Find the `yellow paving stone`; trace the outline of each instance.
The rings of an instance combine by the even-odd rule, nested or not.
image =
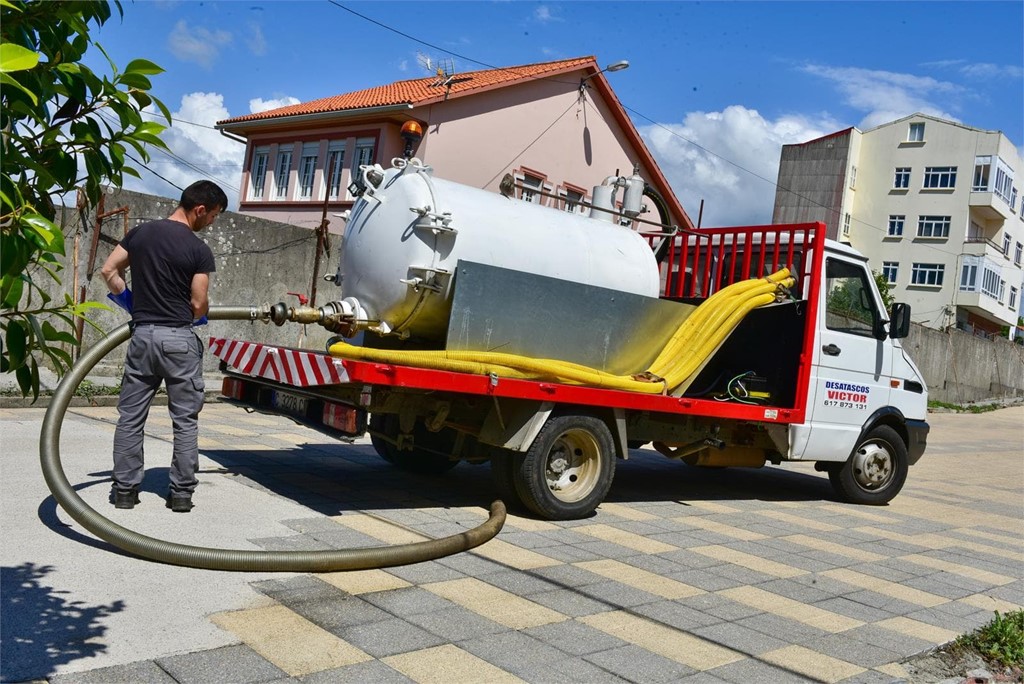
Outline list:
[[[852,677],[865,671],[865,668],[832,657],[801,646],[794,645],[761,654],[760,658],[765,661],[824,682],[836,682]]]
[[[388,544],[398,544],[413,543],[427,540],[431,538],[401,526],[396,523],[369,515],[361,514],[347,514],[349,515],[331,516],[332,520],[342,525],[372,537]]]
[[[628,506],[623,504],[604,502],[599,505],[598,512],[605,513],[628,520],[639,521],[658,519],[660,517]]]
[[[953,546],[1007,558],[1024,563],[1024,551],[1003,548],[939,534],[931,533],[910,535],[899,533],[894,531],[867,526],[855,529],[858,531],[875,535],[882,538],[898,541],[936,550],[944,549]]]
[[[600,524],[571,528],[576,532],[589,535],[602,540],[610,542],[644,553],[654,554],[678,550],[677,547],[608,525]]]
[[[485,682],[497,684],[512,684],[524,681],[452,644],[440,646],[386,657],[380,660],[410,679],[421,684],[475,684],[479,682]]]
[[[717,593],[739,603],[829,632],[838,633],[862,626],[864,622],[851,618],[751,586],[743,586],[719,591]]]
[[[953,532],[959,532],[963,534],[1001,543],[1006,544],[1012,544],[1020,546],[1024,546],[1024,534],[1019,534],[1014,535],[1010,534],[1006,535],[997,534],[981,530],[970,528],[958,528]]]
[[[234,634],[255,651],[292,677],[297,677],[325,670],[372,660],[372,656],[317,626],[284,606],[275,605],[247,610],[221,613],[211,616],[211,620],[220,627]]]
[[[960,525],[983,525],[987,527],[1013,532],[1019,531],[1021,524],[1019,518],[994,514],[984,510],[972,508],[964,505],[944,504],[903,494],[895,499],[889,504],[896,513],[932,520],[946,520],[955,521]]]
[[[848,504],[825,504],[819,507],[825,511],[848,515],[875,522],[885,524],[890,524],[898,522],[898,518],[891,516],[887,516],[869,512]]]
[[[383,591],[413,586],[405,580],[379,569],[352,571],[325,573],[317,575],[322,580],[348,593],[353,595]]]
[[[894,598],[926,607],[931,607],[947,603],[949,599],[911,587],[847,569],[840,568],[826,571],[820,574],[836,580]]]
[[[561,561],[521,547],[516,546],[498,539],[492,539],[486,543],[473,549],[472,553],[520,570],[527,570],[564,564]]]
[[[875,562],[887,557],[879,554],[805,535],[798,534],[782,537],[783,540],[817,550],[823,551],[865,562]]]
[[[999,586],[1014,582],[1015,578],[988,571],[961,563],[956,563],[920,554],[912,554],[900,557],[899,559],[945,572],[962,576]]]
[[[704,590],[689,585],[612,559],[578,562],[573,565],[632,587],[672,600],[679,599],[706,593]]]
[[[198,448],[201,449],[222,448],[226,445],[219,441],[211,439],[207,437],[199,436],[198,439]]]
[[[900,616],[873,623],[878,627],[928,641],[937,645],[946,643],[958,637],[960,633],[938,627],[916,620],[902,616]]]
[[[219,425],[212,429],[219,433],[240,437],[245,436],[250,436],[253,430],[249,429],[226,425]]]
[[[775,510],[765,510],[757,511],[757,514],[784,522],[820,531],[828,532],[840,529],[838,526],[827,523],[802,515],[797,515]],[[813,514],[813,510],[808,512]]]
[[[579,621],[606,633],[679,663],[701,671],[708,670],[744,659],[744,655],[689,634],[623,611],[614,611],[577,618]]]
[[[958,599],[959,603],[964,603],[981,609],[1003,613],[1007,613],[1023,609],[1022,606],[1011,602],[981,594],[976,594]]]
[[[703,516],[682,516],[671,519],[675,522],[736,539],[744,541],[752,541],[766,538],[766,535],[754,532],[715,521]]]
[[[806,505],[805,502],[799,501],[777,501],[773,502],[773,506],[788,508],[799,508],[803,509]]]
[[[951,482],[939,480],[917,482],[917,488],[924,488],[935,491],[944,492],[953,497],[953,503],[967,499],[1001,500],[1014,505],[1019,502],[1019,492],[1004,491],[994,487],[966,486],[960,482]]]
[[[525,629],[568,620],[567,616],[474,578],[460,579],[421,585],[423,588],[464,607],[482,616],[514,629]]]
[[[807,571],[750,554],[725,547],[716,545],[692,547],[687,550],[713,558],[738,565],[743,567],[777,577],[786,578],[807,574]]]
[[[733,507],[711,501],[692,500],[683,502],[685,505],[712,513],[721,513],[728,514],[741,512],[741,510]]]

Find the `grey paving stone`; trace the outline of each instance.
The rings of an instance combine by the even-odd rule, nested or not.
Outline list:
[[[525,596],[561,588],[559,584],[553,582],[547,578],[539,576],[533,573],[516,570],[510,570],[489,574],[486,579],[487,583],[510,592],[519,596]]]
[[[1018,581],[1013,583],[977,592],[994,597],[1019,605],[1024,605],[1024,581]],[[1022,568],[1018,568],[1019,574]]]
[[[601,541],[582,542],[574,547],[593,554],[601,558],[624,560],[629,557],[636,555],[637,551],[611,542]]]
[[[643,554],[631,557],[626,562],[630,565],[661,576],[666,576],[674,572],[679,572],[688,569],[675,562],[662,556],[656,555]]]
[[[564,543],[538,532],[529,532],[507,531],[507,528],[500,533],[500,539],[517,547],[542,551],[544,549],[548,547],[561,545]]]
[[[695,609],[679,602],[663,602],[636,607],[632,612],[670,627],[681,630],[691,632],[696,628],[709,626],[723,622],[722,618]]]
[[[573,656],[581,656],[626,645],[624,641],[583,623],[573,620],[531,628],[523,631],[527,634]]]
[[[906,680],[895,678],[891,675],[875,670],[870,669],[859,674],[849,678],[841,680],[839,684],[900,684]]]
[[[850,569],[872,577],[878,578],[897,583],[902,583],[913,578],[917,577],[917,573],[912,573],[892,566],[891,561],[887,559],[879,562],[863,563],[851,566]]]
[[[677,600],[676,602],[727,621],[733,621],[759,614],[760,610],[734,601],[723,596],[711,593],[706,593]]]
[[[698,672],[694,674],[683,677],[675,681],[673,684],[727,684],[731,681],[714,675],[709,671],[704,672]],[[746,683],[751,680],[745,680]]]
[[[991,589],[990,584],[946,573],[936,573],[931,575],[911,578],[900,583],[901,584],[953,600]]]
[[[411,565],[388,568],[387,572],[416,585],[458,579],[466,577],[464,573],[443,565],[434,560]]]
[[[662,597],[610,580],[579,587],[575,590],[582,595],[604,603],[614,608],[628,608],[662,601]]]
[[[660,533],[649,535],[650,539],[664,543],[682,549],[699,546],[703,546],[709,544],[706,538],[699,537],[689,531],[692,527],[685,530],[660,532]]]
[[[579,617],[601,613],[614,609],[614,607],[603,601],[596,600],[582,595],[575,589],[559,589],[530,595],[530,600],[555,611],[573,617]]]
[[[383,658],[391,655],[424,649],[447,643],[447,640],[400,618],[392,618],[379,622],[365,623],[339,629],[337,635],[376,658]]]
[[[789,643],[768,635],[760,631],[732,622],[725,622],[695,629],[694,633],[703,638],[725,647],[750,655],[755,655],[787,646]]]
[[[659,555],[662,557],[677,563],[687,568],[696,569],[706,569],[725,564],[721,560],[715,559],[705,555],[683,549],[677,551],[667,552]]]
[[[633,645],[628,645],[620,648],[593,654],[585,657],[586,660],[605,670],[630,681],[657,684],[663,682],[672,682],[695,672],[694,669]]]
[[[493,634],[508,631],[507,627],[488,619],[460,606],[426,613],[403,616],[407,621],[418,626],[451,642],[455,642],[488,634]]]
[[[806,678],[798,674],[752,658],[746,659],[708,670],[706,674],[721,678],[722,680],[739,684],[750,684],[760,682],[775,684],[799,684],[819,681]]]
[[[176,680],[161,668],[154,661],[142,661],[128,664],[95,669],[83,672],[56,675],[47,680],[52,684],[175,684]]]
[[[469,553],[462,553],[439,559],[435,562],[461,572],[470,577],[480,577],[488,574],[508,570],[507,566],[497,562]]]
[[[428,591],[419,587],[409,587],[393,590],[363,594],[362,599],[396,616],[404,617],[411,615],[453,608],[455,604]]]
[[[812,650],[866,668],[870,668],[889,663],[899,660],[903,655],[899,652],[861,641],[851,631],[840,634],[833,634],[814,640],[803,645]]]
[[[172,676],[174,680],[180,684],[255,684],[288,677],[286,673],[265,659],[248,646],[241,644],[194,653],[157,659],[155,663]]]
[[[576,566],[568,565],[541,567],[531,571],[531,574],[552,582],[552,588],[559,587],[571,589],[607,581],[605,577]]]
[[[327,670],[301,677],[296,680],[302,684],[363,684],[371,682],[375,684],[410,684],[414,682],[394,669],[379,661],[375,660]]]
[[[932,648],[936,645],[928,641],[900,633],[893,630],[888,630],[873,624],[869,624],[849,631],[843,634],[867,644],[883,648],[896,654],[892,661],[896,661]]]
[[[727,564],[717,568],[714,571],[718,576],[731,579],[747,585],[756,585],[770,580],[773,576],[765,573],[737,565]]]
[[[845,597],[852,601],[864,604],[888,612],[893,615],[903,615],[921,608],[918,605],[878,593],[866,590],[860,590],[845,594]]]
[[[784,635],[792,643],[803,644],[820,637],[826,636],[826,632],[799,622],[768,613],[763,613],[747,618],[738,619],[736,623],[762,632],[771,636]]]
[[[541,641],[522,632],[511,631],[499,634],[488,635],[459,642],[457,646],[502,669],[517,675],[544,663],[555,662],[565,659],[565,653],[548,645]]]
[[[599,560],[603,557],[591,551],[578,548],[573,546],[561,545],[544,547],[542,551],[544,555],[567,564],[584,561]]]
[[[737,587],[746,583],[731,576],[731,571],[724,566],[717,566],[712,569],[694,569],[673,573],[669,577],[675,580],[710,592]],[[760,574],[759,581],[763,581],[766,577]]]
[[[795,600],[805,603],[812,603],[833,597],[834,593],[819,587],[816,583],[803,580],[782,578],[770,580],[757,584],[757,588]]]
[[[875,622],[893,617],[891,613],[881,609],[851,600],[846,597],[836,597],[812,603],[813,606],[864,622]]]
[[[622,678],[580,658],[566,658],[534,665],[530,664],[524,665],[518,675],[523,680],[530,683],[543,684],[560,684],[564,682],[578,682],[588,684],[615,684],[627,681]]]

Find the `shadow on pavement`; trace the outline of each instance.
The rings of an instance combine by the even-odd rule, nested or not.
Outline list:
[[[99,642],[107,628],[101,624],[102,619],[125,609],[125,602],[118,600],[109,605],[86,606],[78,602],[69,602],[60,597],[58,592],[43,583],[43,578],[55,569],[51,566],[37,566],[32,562],[12,567],[0,567],[0,642],[3,646],[3,670],[0,678],[1,682],[14,682],[47,677],[55,672],[56,666],[96,655],[105,651],[107,647]]]

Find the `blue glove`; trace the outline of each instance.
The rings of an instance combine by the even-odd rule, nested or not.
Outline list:
[[[195,327],[205,325],[209,322],[207,317],[208,316],[204,315],[197,319],[192,322],[192,326]]]
[[[119,307],[131,314],[133,310],[133,298],[131,290],[126,287],[123,292],[117,295],[110,293],[107,294],[107,298],[114,302]]]

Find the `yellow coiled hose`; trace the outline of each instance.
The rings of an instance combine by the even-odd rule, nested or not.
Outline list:
[[[722,289],[700,304],[679,327],[646,372],[631,376],[615,375],[575,363],[553,359],[539,359],[497,352],[385,350],[354,346],[344,342],[337,342],[329,347],[331,356],[377,363],[389,363],[474,374],[495,374],[502,377],[582,385],[652,394],[669,393],[700,370],[706,360],[752,309],[771,303],[795,282],[787,269],[783,269],[765,278],[742,281]]]

